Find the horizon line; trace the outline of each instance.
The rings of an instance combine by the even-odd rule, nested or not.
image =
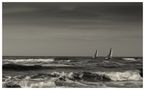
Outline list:
[[[45,56],[47,55],[43,56],[44,55],[38,56],[39,55],[35,56],[36,55],[29,56],[28,54],[28,57],[93,57],[94,56],[64,56],[60,55],[60,56],[59,55],[55,56],[56,55],[49,56]],[[142,56],[111,56],[114,57],[144,57]],[[16,55],[2,55],[2,57],[11,56],[18,56]],[[26,57],[26,55],[23,56],[23,55],[17,55],[21,57],[22,56],[22,57]],[[97,56],[100,57],[107,57],[105,56]]]

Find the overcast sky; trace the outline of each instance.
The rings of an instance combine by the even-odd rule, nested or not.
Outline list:
[[[13,55],[20,56],[18,55],[27,56],[89,56],[93,55],[97,47],[100,56],[104,56],[109,53],[109,48],[113,48],[114,53],[112,54],[115,56],[142,56],[143,47],[142,42],[143,38],[142,29],[142,3],[134,3],[3,3],[3,55]]]

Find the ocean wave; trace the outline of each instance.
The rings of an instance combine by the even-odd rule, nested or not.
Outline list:
[[[95,73],[100,75],[104,75],[108,77],[113,81],[117,81],[130,80],[142,80],[142,78],[140,72],[142,71],[136,70],[127,70],[129,71],[119,72],[95,72]]]
[[[15,59],[17,60],[9,59],[4,59],[3,62],[6,63],[16,63],[14,64],[21,63],[35,63],[33,62],[38,63],[47,63],[54,62],[54,59],[52,58],[48,59]]]
[[[80,68],[82,67],[75,67],[70,65],[60,64],[42,64],[44,65],[38,64],[39,65],[35,64],[3,64],[3,68],[2,66],[3,70],[14,70],[23,71],[32,70],[36,70],[40,69],[38,70],[43,69],[50,69],[63,68],[67,68],[65,67],[70,68],[77,68],[75,69]]]
[[[122,58],[123,60],[130,61],[138,61],[134,58]]]
[[[89,85],[85,83],[82,82],[93,82],[97,84],[98,83],[102,82],[119,81],[138,81],[142,80],[142,78],[139,71],[137,70],[128,70],[130,71],[114,72],[116,71],[112,72],[54,72],[46,74],[42,73],[37,74],[33,75],[21,75],[10,77],[12,76],[3,76],[3,87],[21,87],[64,87],[62,86],[71,87],[86,87]],[[104,85],[101,86],[104,87]]]
[[[3,70],[26,70],[24,71],[30,70],[41,69],[44,68],[40,65],[27,66],[25,65],[11,64],[4,64],[3,66]]]

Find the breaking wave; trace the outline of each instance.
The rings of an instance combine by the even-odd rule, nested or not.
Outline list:
[[[122,58],[123,60],[130,61],[138,61],[134,58]]]
[[[48,59],[15,59],[17,60],[9,59],[4,59],[4,62],[7,63],[16,63],[14,64],[21,63],[35,63],[33,62],[38,63],[49,63],[54,61],[54,59],[52,58]]]
[[[8,76],[3,76],[3,87],[87,87],[88,85],[89,82],[92,82],[96,84],[102,82],[120,81],[138,81],[142,80],[142,78],[140,74],[140,71],[136,70],[128,70],[130,71],[114,72],[116,71],[108,72],[66,72],[54,72],[47,74],[41,73],[33,75],[26,75],[12,76],[14,77]],[[101,83],[101,87],[105,87],[103,83],[103,86]],[[84,82],[88,82],[88,83],[84,83]]]

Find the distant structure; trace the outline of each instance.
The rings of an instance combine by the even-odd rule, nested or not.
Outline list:
[[[97,48],[93,57],[94,59],[98,57],[98,51]]]
[[[110,60],[112,58],[113,52],[111,47],[109,53],[105,59],[108,60]]]

